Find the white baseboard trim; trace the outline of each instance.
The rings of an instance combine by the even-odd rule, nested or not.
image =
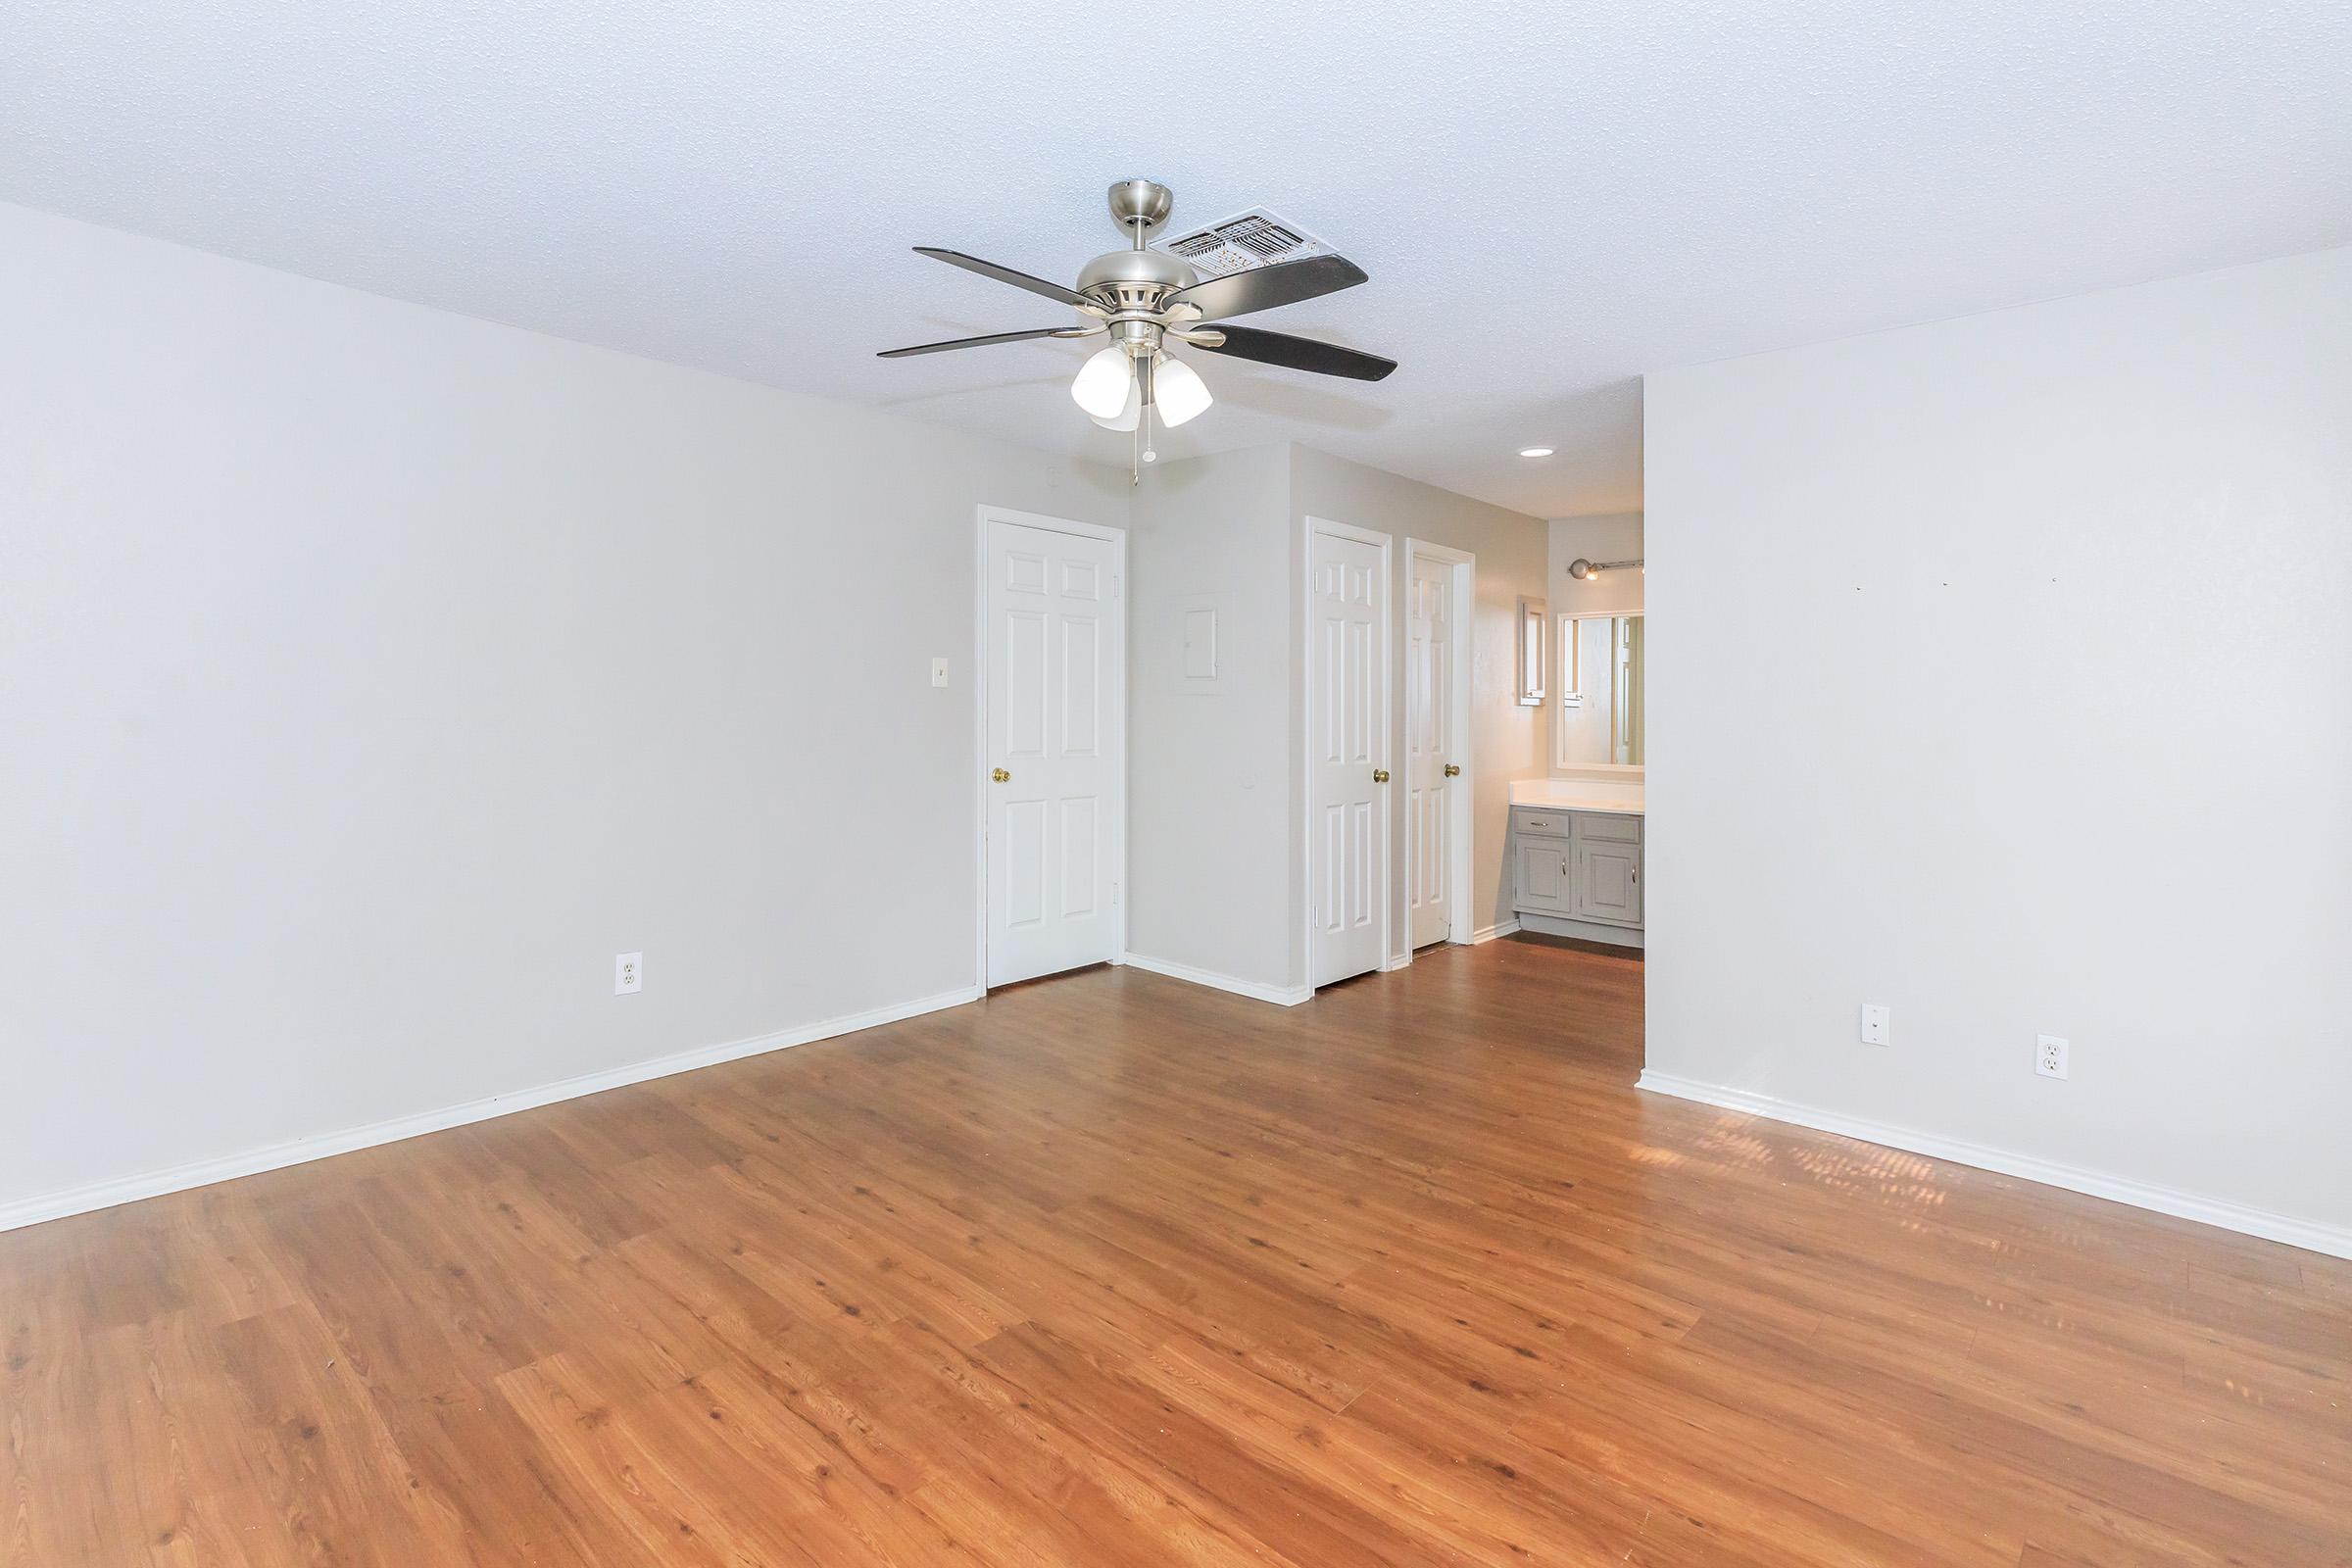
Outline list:
[[[442,1108],[0,1204],[0,1232],[344,1153],[857,1031],[972,1002],[983,994],[979,987],[963,988],[774,1033],[700,1048],[601,1072],[572,1077]]]
[[[1485,943],[1519,932],[1522,928],[1521,920],[1516,917],[1475,930],[1471,939],[1473,945]]]
[[[1276,987],[1130,952],[1121,956],[1120,962],[1153,973],[1282,1006],[1298,1005],[1312,999],[1312,987]]]
[[[1953,1139],[1792,1102],[1758,1093],[1686,1079],[1645,1069],[1637,1081],[1640,1089],[2029,1180],[2343,1258],[2352,1258],[2352,1230],[2340,1229]]]

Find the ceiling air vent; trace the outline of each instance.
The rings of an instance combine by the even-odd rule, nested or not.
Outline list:
[[[1331,248],[1297,225],[1290,223],[1259,208],[1158,243],[1152,247],[1188,262],[1206,279],[1278,264],[1331,254]]]

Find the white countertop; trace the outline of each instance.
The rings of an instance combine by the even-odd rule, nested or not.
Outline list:
[[[1545,778],[1515,781],[1509,787],[1509,805],[1638,814],[1644,814],[1644,792],[1641,783],[1599,779]]]

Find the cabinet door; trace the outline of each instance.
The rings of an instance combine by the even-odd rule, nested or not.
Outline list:
[[[1575,849],[1574,913],[1577,918],[1630,926],[1642,925],[1641,844],[1595,840],[1580,836]]]
[[[1575,907],[1571,880],[1571,849],[1569,840],[1529,837],[1516,841],[1514,902],[1516,909],[1566,915]]]

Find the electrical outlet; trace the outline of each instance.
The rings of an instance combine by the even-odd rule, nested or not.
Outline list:
[[[2036,1037],[2035,1070],[2037,1074],[2063,1080],[2069,1077],[2069,1042],[2064,1038],[2043,1034]]]
[[[614,975],[614,995],[621,995],[641,992],[643,984],[643,954],[625,954],[616,956]]]
[[[943,688],[949,685],[948,661],[943,658],[933,660],[931,666],[931,685],[936,688]]]
[[[1890,1008],[1882,1004],[1863,1004],[1861,1008],[1860,1037],[1862,1043],[1884,1047],[1889,1045],[1890,1027]]]

